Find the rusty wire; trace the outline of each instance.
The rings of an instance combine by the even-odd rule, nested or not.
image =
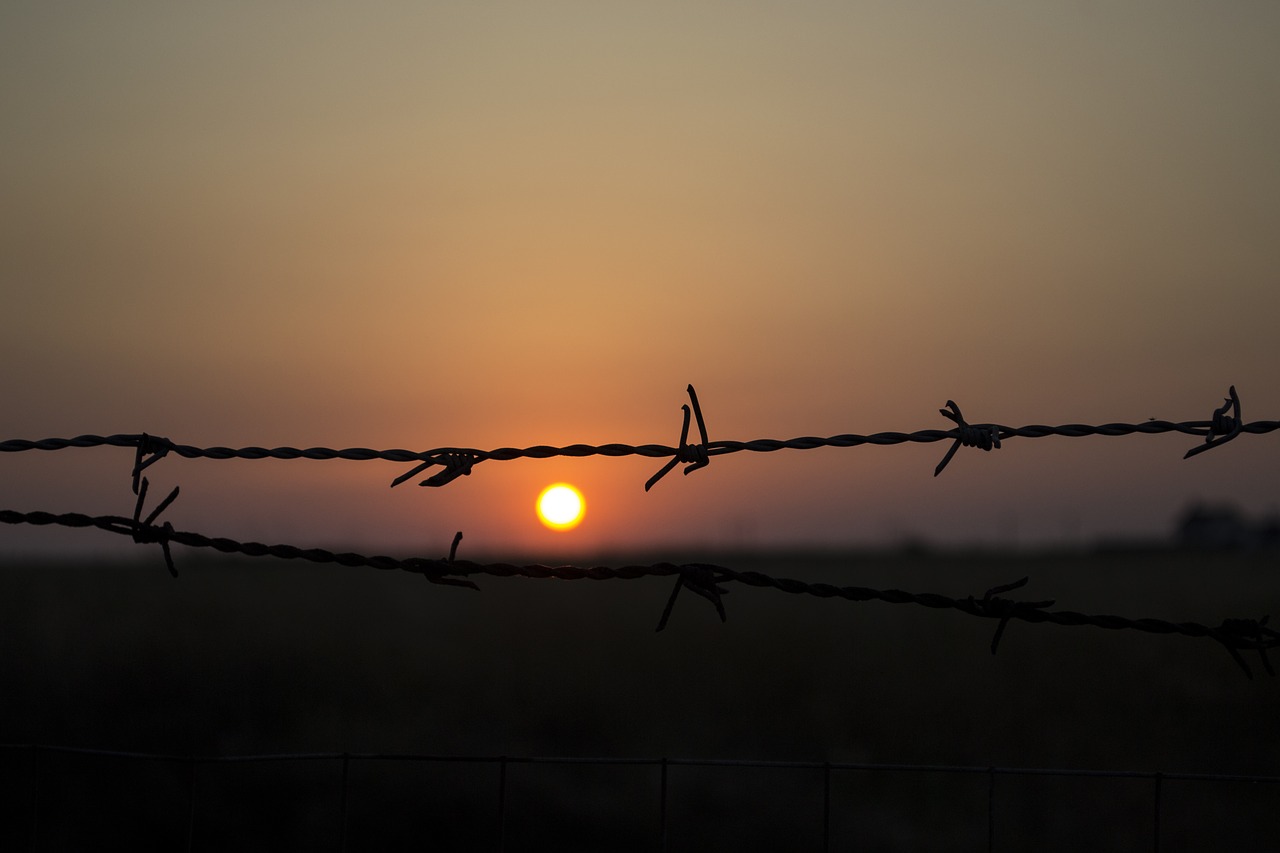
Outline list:
[[[170,572],[177,576],[168,547],[171,543],[235,554],[402,571],[423,575],[433,583],[480,589],[470,578],[480,575],[569,580],[632,580],[647,577],[676,577],[676,583],[656,629],[665,629],[680,589],[687,588],[712,602],[722,621],[728,618],[721,597],[729,592],[724,586],[735,583],[793,594],[858,602],[877,601],[893,604],[910,604],[936,609],[953,609],[972,616],[998,620],[990,650],[994,655],[1010,620],[1075,627],[1084,626],[1211,639],[1221,644],[1250,679],[1254,675],[1240,652],[1257,651],[1266,673],[1275,675],[1266,651],[1280,645],[1280,632],[1266,626],[1269,619],[1228,618],[1216,626],[1193,622],[1174,622],[1151,618],[1132,618],[1049,609],[1055,600],[1025,601],[1002,596],[1027,584],[1027,578],[990,588],[982,597],[956,598],[940,594],[815,583],[703,563],[579,567],[502,563],[482,563],[455,559],[461,534],[455,535],[448,557],[438,559],[415,557],[407,559],[240,541],[173,529],[171,524],[156,525],[156,517],[176,498],[176,490],[145,519],[140,519],[141,499],[147,493],[144,479],[134,517],[0,510],[0,522],[8,524],[55,525],[76,528],[94,528],[130,537],[137,543],[160,543]]]
[[[685,463],[684,474],[706,467],[713,457],[742,452],[765,453],[783,450],[812,450],[820,448],[850,448],[865,445],[887,446],[909,443],[954,442],[933,473],[939,475],[962,445],[989,451],[1014,438],[1150,435],[1174,432],[1200,437],[1205,441],[1187,451],[1184,458],[1195,456],[1244,434],[1264,434],[1280,429],[1280,421],[1243,422],[1240,412],[1240,402],[1234,386],[1210,420],[1174,422],[1154,419],[1139,423],[1074,424],[1010,426],[993,423],[968,424],[953,400],[940,413],[955,423],[954,428],[865,434],[841,434],[827,437],[805,436],[784,440],[763,438],[748,441],[708,440],[706,423],[692,385],[687,388],[691,404],[682,405],[684,419],[679,445],[610,443],[597,445],[579,443],[562,446],[501,447],[489,450],[459,447],[443,447],[426,450],[310,447],[198,447],[147,434],[88,435],[38,440],[11,439],[0,442],[0,452],[45,451],[105,446],[130,447],[137,450],[133,474],[135,494],[142,471],[170,453],[186,458],[239,459],[383,460],[417,465],[392,481],[394,487],[437,465],[442,468],[418,485],[438,487],[470,474],[480,462],[591,456],[669,458],[668,462],[645,483],[646,492],[678,464]],[[691,413],[699,427],[700,441],[692,445],[687,442]]]

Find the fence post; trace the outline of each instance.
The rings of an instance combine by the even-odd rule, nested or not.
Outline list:
[[[668,848],[667,825],[667,802],[668,780],[668,760],[664,755],[660,762],[660,849],[665,852]]]
[[[39,825],[40,789],[41,750],[39,746],[32,746],[32,784],[33,796],[30,850],[35,851],[38,847]]]
[[[499,759],[499,789],[498,812],[498,851],[505,851],[505,833],[506,799],[507,756],[503,755]]]
[[[989,766],[988,771],[989,780],[988,789],[988,853],[994,853],[995,847],[995,792],[996,770],[994,766]]]
[[[350,758],[349,754],[344,752],[342,756],[342,781],[340,807],[340,852],[345,853],[347,847],[347,829],[349,777],[349,770]]]
[[[830,796],[831,778],[831,766],[830,762],[824,762],[823,768],[824,778],[824,799],[823,822],[823,849],[824,853],[829,853],[830,849],[830,810],[831,800]]]
[[[1154,802],[1153,849],[1154,853],[1159,853],[1160,849],[1161,833],[1161,804],[1163,773],[1156,772],[1154,779]]]
[[[193,757],[189,762],[189,807],[186,849],[188,853],[193,850],[196,809],[196,793],[198,761]]]

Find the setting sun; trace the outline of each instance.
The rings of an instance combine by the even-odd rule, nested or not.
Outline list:
[[[565,531],[576,527],[583,517],[585,505],[582,495],[575,487],[566,483],[556,483],[544,489],[539,496],[536,503],[537,514],[543,524],[552,530]]]

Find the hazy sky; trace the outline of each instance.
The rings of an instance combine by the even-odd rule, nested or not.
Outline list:
[[[1248,420],[1280,418],[1275,329],[1280,293],[1280,5],[1271,2],[737,3],[7,3],[0,7],[1,439],[149,431],[187,444],[404,447],[676,442],[686,383],[697,386],[712,440],[950,427],[936,409],[955,398],[970,421],[1010,424],[1205,419],[1235,383]],[[1250,436],[1186,462],[1187,436],[1014,440],[993,454],[963,449],[940,479],[931,476],[944,444],[717,457],[706,470],[641,489],[661,462],[634,458],[488,463],[442,490],[386,485],[408,466],[385,463],[164,461],[150,470],[154,489],[184,488],[166,519],[208,535],[443,554],[460,528],[464,554],[565,560],[599,548],[723,544],[889,542],[912,536],[943,541],[1059,541],[1122,533],[1163,533],[1191,499],[1231,499],[1257,514],[1277,508],[1280,452],[1275,436]],[[0,508],[128,514],[130,451],[97,449],[0,457]],[[585,490],[590,515],[572,534],[543,531],[531,512],[539,488],[565,478]],[[105,533],[3,528],[0,553],[43,547],[119,548]]]

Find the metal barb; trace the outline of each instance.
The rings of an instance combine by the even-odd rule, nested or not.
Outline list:
[[[430,583],[434,584],[465,587],[479,591],[478,585],[471,581],[437,574],[423,573]],[[452,568],[455,561],[457,549],[463,537],[462,531],[457,531],[453,539],[446,562]]]
[[[1050,600],[1031,602],[1019,601],[1000,597],[1000,593],[1008,592],[1026,586],[1030,577],[1024,577],[1016,581],[988,589],[982,599],[975,599],[971,595],[968,601],[979,615],[1000,620],[991,643],[991,654],[995,655],[1005,630],[1011,618],[1028,609],[1041,609],[1053,606],[1057,601]]]
[[[1191,449],[1183,456],[1186,459],[1228,442],[1237,437],[1241,432],[1243,425],[1240,402],[1234,384],[1229,389],[1229,395],[1222,406],[1215,410],[1206,434],[1204,444]],[[1233,411],[1231,415],[1226,415],[1229,410]]]
[[[666,627],[675,602],[682,587],[687,587],[693,592],[705,598],[713,603],[722,622],[728,620],[721,596],[730,592],[718,585],[718,579],[713,567],[699,564],[681,566],[681,571],[655,631],[660,632]]]
[[[135,495],[139,495],[140,487],[140,479],[143,471],[166,456],[173,446],[169,439],[149,435],[144,432],[138,437],[134,465],[132,471],[132,490]]]
[[[169,541],[174,533],[174,529],[171,523],[167,521],[159,527],[154,524],[159,515],[172,504],[179,494],[179,487],[175,487],[164,500],[159,503],[145,519],[141,519],[141,512],[148,492],[149,482],[144,476],[141,481],[132,518],[131,530],[133,541],[142,544],[154,542],[160,544],[166,565],[172,577],[177,578],[178,574],[172,558]]]
[[[1254,649],[1258,652],[1264,668],[1268,675],[1274,677],[1275,673],[1267,655],[1267,650],[1280,644],[1280,633],[1265,627],[1270,617],[1265,615],[1262,619],[1244,619],[1232,618],[1224,619],[1220,626],[1212,634],[1224,647],[1250,680],[1254,677],[1252,672],[1240,653],[1240,649]]]
[[[690,383],[686,388],[692,404],[692,413],[696,420],[701,440],[699,444],[689,445],[687,441],[690,424],[691,409],[689,405],[682,405],[683,420],[679,444],[672,459],[667,463],[644,484],[646,493],[679,463],[687,463],[687,467],[682,470],[685,475],[709,465],[709,456],[707,448],[709,441],[704,419],[694,387]]]
[[[443,465],[443,470],[420,482],[419,486],[439,487],[448,484],[460,476],[470,476],[473,466],[482,461],[473,451],[439,451],[409,471],[395,478],[391,484],[393,488],[435,465]]]
[[[1001,442],[999,426],[992,424],[977,426],[968,424],[954,401],[948,399],[946,408],[939,410],[941,414],[956,423],[955,440],[935,469],[934,476],[938,476],[946,467],[960,446],[974,446],[986,451],[1000,448]]]

